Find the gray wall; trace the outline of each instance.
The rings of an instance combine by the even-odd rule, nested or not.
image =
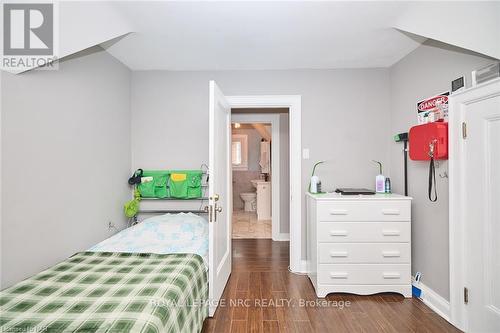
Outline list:
[[[391,88],[391,119],[391,134],[406,132],[412,126],[417,124],[415,104],[418,100],[449,90],[451,81],[464,74],[470,86],[470,74],[473,69],[493,61],[466,51],[436,42],[428,41],[390,68]],[[428,163],[417,161],[409,161],[409,195],[413,197],[412,212],[413,223],[412,232],[412,264],[413,274],[417,271],[422,272],[422,282],[445,298],[449,300],[449,275],[448,192],[448,179],[437,176],[437,185],[439,200],[435,203],[430,202],[427,197]],[[403,193],[403,165],[402,144],[391,143],[391,179],[396,192]],[[448,161],[442,161],[435,173],[442,173],[447,170]]]
[[[130,70],[99,48],[94,48],[62,62],[58,71],[36,70],[18,75],[3,73],[1,78],[2,112],[1,116],[2,154],[1,166],[2,196],[1,253],[2,268],[1,287],[6,287],[46,268],[110,236],[115,230],[108,230],[108,221],[112,221],[119,228],[123,228],[125,221],[122,211],[123,203],[131,197],[126,182],[131,168],[130,141]]]
[[[342,186],[360,186],[372,188],[377,169],[369,160],[378,159],[384,162],[385,174],[391,177],[395,192],[402,192],[402,146],[391,141],[392,134],[407,131],[415,122],[415,101],[449,89],[449,81],[465,73],[470,82],[470,70],[492,61],[475,54],[433,42],[427,42],[389,69],[261,71],[185,72],[149,71],[131,73],[123,66],[98,48],[63,62],[59,71],[35,71],[17,76],[1,73],[2,214],[1,247],[2,288],[7,286],[99,241],[113,233],[107,229],[108,219],[123,227],[122,203],[131,197],[125,182],[131,168],[197,168],[208,161],[208,80],[215,79],[226,95],[259,94],[298,94],[302,96],[302,147],[310,149],[311,160],[303,160],[302,190],[306,190],[312,166],[317,160],[329,160],[317,170],[326,191]],[[444,297],[449,298],[448,273],[448,180],[438,178],[439,201],[431,204],[427,199],[427,163],[409,161],[410,194],[413,198],[413,271],[423,272],[423,282]],[[442,161],[437,173],[445,172],[448,164]],[[280,213],[288,218],[286,208]]]
[[[377,169],[370,160],[377,159],[389,164],[390,124],[388,120],[390,116],[389,69],[348,69],[343,70],[240,71],[198,72],[140,71],[132,73],[132,115],[133,123],[132,146],[132,164],[134,168],[197,168],[208,160],[208,81],[214,79],[226,95],[253,95],[298,94],[302,96],[302,147],[310,149],[310,160],[303,160],[302,190],[307,189],[311,170],[315,160],[331,160],[328,164],[322,166],[317,170],[325,189],[331,190],[341,186],[352,186],[373,187]],[[305,199],[303,199],[302,234],[305,242]]]
[[[3,190],[2,192],[3,185],[2,176],[3,164],[2,162],[4,158],[3,155],[3,130],[2,132],[3,124],[3,106],[2,100],[3,102],[2,93],[2,83],[3,71],[0,71],[0,290],[2,289],[3,265],[3,259],[4,255],[3,254],[2,243],[3,235],[2,237],[3,221]]]

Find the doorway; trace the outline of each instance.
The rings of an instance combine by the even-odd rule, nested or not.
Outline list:
[[[290,240],[289,217],[290,203],[288,199],[290,187],[289,180],[289,125],[288,108],[277,108],[273,109],[232,109],[232,162],[233,216],[232,231],[233,239],[242,238],[267,238],[276,241],[286,241]]]
[[[287,199],[281,198],[289,202],[290,208],[288,212],[289,218],[289,235],[290,271],[305,273],[307,270],[306,260],[302,260],[302,255],[305,250],[303,243],[302,230],[302,207],[304,200],[302,192],[302,147],[301,132],[302,128],[301,113],[301,95],[242,95],[240,96],[224,96],[230,108],[235,109],[248,109],[253,108],[264,109],[288,108],[289,112],[289,132],[290,176],[289,178],[290,182],[289,187],[290,195]]]
[[[293,272],[306,272],[306,262],[302,259],[302,204],[303,200],[302,189],[301,158],[301,96],[297,95],[255,96],[225,96],[214,81],[209,81],[209,199],[207,209],[209,224],[209,297],[211,301],[209,315],[213,316],[224,289],[231,273],[232,261],[232,205],[231,124],[231,108],[289,108],[289,131],[290,175],[289,198],[283,199],[289,202],[290,206],[289,213],[290,232],[289,253],[289,270]],[[260,240],[269,243],[275,243],[268,240]],[[260,242],[258,239],[252,242]]]

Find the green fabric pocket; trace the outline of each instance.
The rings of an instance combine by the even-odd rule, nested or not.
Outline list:
[[[162,175],[160,176],[154,177],[154,191],[155,197],[160,198],[166,198],[168,195],[167,183],[168,175]]]
[[[145,183],[142,183],[137,185],[137,189],[139,190],[141,197],[150,198],[155,197],[155,192],[154,179],[153,181]]]
[[[186,172],[182,172],[172,171],[170,175],[169,185],[170,195],[173,198],[186,199],[188,196],[188,178]]]
[[[153,181],[144,183],[138,184],[137,188],[141,196],[145,198],[164,198],[168,197],[168,190],[167,185],[169,174],[169,172],[167,171],[145,170],[143,173],[143,177],[153,177]]]
[[[191,199],[200,198],[202,195],[202,174],[203,174],[201,170],[171,170],[170,173],[169,183],[170,195],[172,198],[185,199]]]
[[[187,194],[187,198],[200,198],[202,195],[202,188],[201,184],[202,178],[202,172],[200,171],[190,171],[192,172],[188,172],[188,181]]]

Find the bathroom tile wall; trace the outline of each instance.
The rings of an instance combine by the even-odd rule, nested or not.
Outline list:
[[[233,210],[243,210],[244,204],[240,196],[240,193],[249,192],[256,192],[250,181],[253,179],[259,179],[260,175],[260,168],[259,164],[260,152],[260,143],[262,138],[258,132],[254,129],[233,129],[232,134],[244,134],[248,136],[248,171],[233,171]]]

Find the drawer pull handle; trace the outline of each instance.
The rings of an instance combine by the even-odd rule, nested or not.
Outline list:
[[[333,236],[347,236],[348,234],[349,233],[345,230],[332,230],[331,232],[330,230],[330,235]]]
[[[330,215],[346,215],[348,214],[348,210],[331,210],[330,213]]]
[[[383,274],[383,278],[386,279],[400,279],[400,273],[394,272],[384,272]]]
[[[400,257],[400,252],[398,251],[384,251],[382,252],[383,256],[384,257],[388,258],[389,257]]]
[[[400,236],[400,231],[398,230],[383,230],[382,233],[385,236]]]
[[[332,279],[347,279],[348,277],[348,273],[344,272],[333,272],[329,274]]]
[[[400,215],[400,210],[398,209],[383,209],[382,212],[383,215]]]
[[[330,254],[331,257],[348,257],[348,252],[346,251],[331,251]]]

